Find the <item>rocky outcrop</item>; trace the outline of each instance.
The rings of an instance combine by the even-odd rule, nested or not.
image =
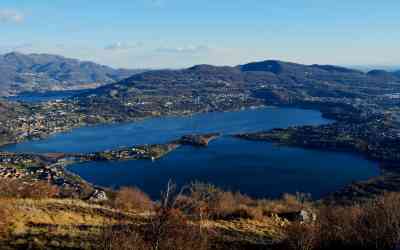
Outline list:
[[[187,145],[197,146],[204,147],[208,146],[209,143],[219,137],[221,135],[218,133],[209,133],[211,134],[195,135],[186,135],[182,137],[179,141],[180,144]]]

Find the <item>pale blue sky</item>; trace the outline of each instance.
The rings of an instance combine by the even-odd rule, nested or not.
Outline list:
[[[363,65],[367,64],[384,65],[400,64],[400,0],[281,0],[277,1],[263,0],[113,0],[0,0],[0,53],[16,50],[23,52],[55,53],[119,67],[138,68],[171,68],[182,67],[203,63],[222,65],[234,65],[252,61],[272,58],[307,63],[324,63],[348,65]]]

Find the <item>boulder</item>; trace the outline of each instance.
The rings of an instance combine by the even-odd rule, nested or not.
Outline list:
[[[301,210],[299,211],[283,213],[279,213],[277,214],[279,218],[285,219],[292,222],[311,222],[316,220],[316,214],[310,211],[305,210]]]
[[[100,190],[96,189],[93,193],[89,199],[90,201],[95,202],[105,201],[109,199],[108,198],[106,194],[103,190]]]

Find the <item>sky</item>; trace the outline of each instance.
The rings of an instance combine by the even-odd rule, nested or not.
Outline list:
[[[400,65],[400,0],[394,0],[206,0],[15,0],[0,0],[0,54],[15,51],[26,53],[47,53],[88,60],[116,67],[133,68],[179,68],[199,64],[236,65],[258,60],[275,59],[310,64],[371,65]]]

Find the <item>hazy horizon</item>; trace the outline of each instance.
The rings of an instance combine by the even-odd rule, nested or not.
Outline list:
[[[152,0],[121,0],[117,3],[104,0],[95,1],[61,0],[56,2],[45,0],[3,0],[0,6],[0,27],[5,35],[0,43],[0,54],[15,51],[26,53],[45,53],[62,55],[66,57],[92,61],[110,66],[126,68],[183,68],[198,64],[229,65],[236,65],[248,62],[272,59],[308,64],[331,64],[349,67],[376,65],[381,68],[390,68],[400,64],[400,55],[397,43],[400,38],[400,32],[396,30],[400,23],[397,11],[400,7],[400,1],[388,0],[383,4],[372,0],[334,1],[299,0],[295,2],[287,0],[276,2],[249,0],[240,0],[233,2],[225,0],[214,1]]]

